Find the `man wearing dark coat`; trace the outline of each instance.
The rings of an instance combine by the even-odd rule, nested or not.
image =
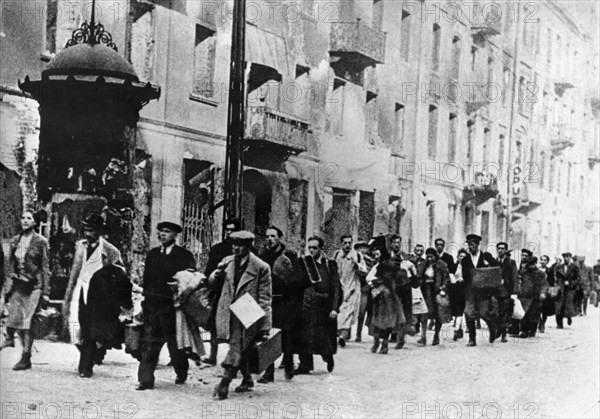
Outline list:
[[[301,331],[302,341],[302,350],[299,355],[300,363],[293,375],[309,374],[313,367],[313,354],[319,354],[327,364],[328,373],[334,370],[334,355],[337,350],[337,318],[341,302],[341,289],[336,262],[325,257],[323,253],[324,242],[322,238],[314,236],[308,239],[308,248],[310,255],[300,258],[300,270],[304,280],[309,282],[310,286],[305,289],[303,298],[302,327]]]
[[[412,304],[412,292],[411,281],[417,277],[417,267],[402,253],[401,248],[402,238],[397,235],[392,235],[390,239],[390,248],[391,250],[389,262],[395,265],[398,270],[396,290],[401,303],[405,319],[405,323],[401,331],[398,331],[396,339],[396,349],[402,349],[405,344],[405,338],[406,334],[414,334]]]
[[[224,237],[223,241],[215,245],[210,249],[207,264],[204,273],[207,278],[216,270],[218,265],[224,258],[233,254],[231,243],[229,239],[230,234],[240,230],[240,222],[236,219],[225,220],[223,225]],[[208,321],[208,325],[210,334],[210,353],[208,357],[202,358],[202,362],[209,365],[216,365],[218,349],[218,343],[215,320],[216,312],[216,304],[213,304],[213,310]],[[220,285],[223,285],[219,283],[212,289],[213,301],[217,301],[220,295],[221,290]]]
[[[454,274],[456,270],[456,266],[453,257],[445,251],[445,240],[441,238],[437,238],[434,242],[436,250],[438,254],[438,258],[443,261],[447,265],[449,273]]]
[[[138,371],[138,378],[139,384],[136,390],[146,390],[154,388],[154,373],[163,344],[167,343],[173,367],[176,373],[175,384],[184,384],[187,379],[189,365],[185,351],[177,349],[176,334],[176,317],[173,298],[173,293],[168,283],[173,281],[173,277],[177,272],[196,268],[195,259],[191,252],[175,244],[176,236],[183,231],[181,226],[175,223],[162,221],[157,226],[160,246],[151,249],[146,256],[143,280],[143,290],[144,300],[142,304],[144,323],[144,333],[141,350],[141,360]]]
[[[82,378],[88,378],[92,376],[96,352],[99,345],[105,350],[113,348],[120,349],[124,338],[124,329],[119,319],[123,310],[131,311],[132,305],[132,285],[129,279],[125,274],[124,267],[116,265],[107,265],[94,273],[90,281],[87,299],[87,304],[81,304],[79,308],[79,318],[82,343],[80,349],[79,373]]]
[[[507,342],[507,333],[512,321],[512,315],[513,301],[510,297],[516,293],[519,282],[518,268],[515,261],[511,257],[510,252],[508,248],[508,244],[504,242],[500,242],[496,244],[497,254],[497,262],[502,269],[502,280],[503,284],[499,297],[498,295],[500,315],[500,333],[502,342]]]
[[[266,230],[266,247],[260,250],[258,256],[270,266],[272,279],[272,317],[273,327],[282,329],[282,345],[283,359],[282,363],[284,367],[286,379],[291,379],[293,375],[293,353],[300,351],[299,332],[301,323],[303,292],[306,285],[299,273],[298,261],[295,253],[286,250],[285,246],[282,242],[283,234],[279,228],[272,226]],[[267,368],[263,376],[257,381],[261,383],[274,382],[274,363]]]
[[[470,234],[466,237],[468,245],[468,255],[462,259],[461,264],[465,286],[465,301],[466,299],[465,312],[466,322],[469,335],[469,341],[467,346],[471,347],[476,346],[476,321],[481,315],[480,311],[484,306],[493,304],[492,298],[483,298],[472,288],[473,272],[474,268],[480,268],[497,266],[497,262],[491,254],[480,250],[481,237],[475,234]],[[488,324],[491,343],[497,337],[494,322],[489,320]]]
[[[578,306],[581,317],[587,315],[587,311],[588,301],[590,293],[593,289],[594,282],[593,275],[593,269],[585,264],[585,256],[578,256],[577,261],[579,263],[580,271],[580,284],[579,297],[577,301]]]
[[[559,287],[559,293],[557,297],[557,309],[556,313],[557,329],[563,329],[563,320],[566,316],[569,327],[572,323],[572,318],[574,314],[574,297],[579,281],[580,270],[577,264],[572,259],[572,254],[568,252],[561,254],[565,262],[555,270],[556,280]]]

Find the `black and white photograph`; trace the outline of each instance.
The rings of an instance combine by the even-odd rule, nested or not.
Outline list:
[[[306,418],[493,419],[600,418],[600,0],[0,0],[0,419]]]

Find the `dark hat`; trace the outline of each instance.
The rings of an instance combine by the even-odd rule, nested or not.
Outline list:
[[[386,240],[385,236],[381,235],[371,239],[368,243],[369,248],[386,248]]]
[[[507,243],[505,242],[498,242],[496,246],[497,248],[501,246],[504,246],[508,251],[508,247],[509,247]]]
[[[438,256],[438,254],[436,250],[432,248],[428,248],[427,250],[426,248],[425,254],[428,255]]]
[[[232,243],[245,244],[251,244],[254,239],[255,239],[255,235],[252,233],[248,231],[243,230],[241,231],[237,231],[230,234],[229,238]]]
[[[466,236],[466,238],[467,242],[471,242],[480,243],[482,239],[481,236],[474,234],[470,234]]]
[[[354,248],[355,250],[361,247],[368,247],[369,245],[366,241],[359,239],[358,240],[354,245]]]
[[[103,228],[105,225],[104,220],[101,215],[96,213],[92,213],[85,216],[82,222],[81,222],[83,226],[92,228],[97,229]]]
[[[533,256],[533,252],[530,250],[525,248],[524,247],[521,251],[522,254],[525,254],[529,257]]]
[[[566,253],[562,253],[562,257],[564,258],[568,257],[572,257],[572,253],[570,252],[564,252]]]
[[[530,264],[537,264],[538,262],[538,258],[535,256],[531,256],[533,257],[529,257],[527,263]]]
[[[173,222],[167,221],[162,221],[157,224],[157,229],[160,230],[164,228],[171,230],[176,233],[178,234],[182,232],[183,231],[182,227],[178,224]]]

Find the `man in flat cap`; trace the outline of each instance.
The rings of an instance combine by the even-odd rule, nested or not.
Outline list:
[[[138,371],[138,378],[139,384],[136,390],[144,390],[153,389],[155,380],[154,373],[163,344],[167,343],[172,362],[176,375],[175,384],[184,384],[187,379],[189,366],[186,354],[177,348],[176,337],[176,317],[173,299],[173,293],[168,283],[173,281],[173,277],[177,272],[196,268],[196,262],[191,252],[175,244],[177,235],[182,232],[182,227],[174,222],[163,221],[157,225],[159,246],[152,249],[148,252],[145,262],[143,281],[143,290],[144,300],[142,304],[144,323],[144,334],[141,350],[141,360]]]
[[[272,323],[271,305],[272,295],[271,271],[269,265],[250,251],[255,237],[251,232],[245,231],[233,232],[229,237],[232,245],[233,255],[226,257],[208,279],[211,284],[222,281],[222,291],[218,301],[216,317],[216,328],[218,339],[229,342],[229,349],[222,364],[224,375],[220,382],[213,391],[213,396],[221,400],[227,398],[230,383],[236,377],[239,369],[242,376],[242,383],[235,388],[235,392],[249,392],[254,386],[254,382],[250,373],[247,354],[247,350],[254,341],[267,339]],[[247,292],[255,300],[265,313],[263,317],[249,329],[245,329],[243,324],[231,311],[230,306]]]
[[[557,329],[563,329],[563,320],[566,316],[569,327],[572,323],[572,318],[574,314],[574,297],[579,281],[580,270],[578,265],[573,260],[572,254],[569,251],[562,254],[564,263],[556,269],[556,279],[560,290],[557,296],[557,308],[556,313]]]
[[[482,300],[472,288],[473,270],[479,268],[497,266],[497,262],[491,254],[480,250],[481,237],[475,234],[470,234],[466,236],[468,247],[468,255],[461,260],[461,264],[465,286],[465,298],[466,302],[465,311],[466,322],[469,335],[469,341],[467,346],[476,346],[476,321],[480,315],[480,305],[484,305]],[[497,331],[492,321],[488,324],[490,335],[490,341],[495,340]]]
[[[224,258],[233,254],[232,246],[229,237],[232,233],[240,230],[240,220],[231,218],[223,222],[223,241],[214,245],[210,250],[206,267],[204,273],[207,278],[217,269],[218,265]],[[209,365],[216,365],[217,361],[218,347],[218,342],[215,323],[216,309],[216,304],[213,304],[213,309],[208,322],[208,326],[210,334],[210,353],[208,357],[202,358],[202,362]],[[216,302],[221,294],[221,290],[218,285],[213,288],[213,298]]]
[[[498,297],[500,314],[500,333],[502,342],[508,342],[506,337],[508,329],[511,325],[512,321],[512,300],[510,297],[515,294],[519,284],[519,271],[515,261],[511,257],[510,251],[506,242],[500,242],[496,244],[497,254],[497,263],[502,269],[502,288]]]

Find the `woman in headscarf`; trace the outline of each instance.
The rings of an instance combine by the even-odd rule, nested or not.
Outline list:
[[[449,281],[449,273],[447,265],[439,259],[437,251],[432,248],[428,248],[425,253],[426,255],[426,262],[420,266],[417,280],[424,298],[427,306],[428,313],[420,315],[419,320],[422,326],[427,323],[426,318],[435,320],[434,337],[432,344],[433,346],[440,344],[439,333],[441,329],[442,322],[438,308],[438,304],[436,300],[436,296],[441,293],[445,293],[446,285]],[[426,327],[421,327],[421,339],[417,342],[425,347],[426,344]]]
[[[450,282],[448,285],[448,294],[451,309],[454,320],[453,324],[454,328],[453,340],[456,341],[464,336],[462,327],[463,321],[463,315],[465,307],[465,295],[461,261],[467,254],[466,249],[460,249],[457,255],[456,270],[454,274],[450,274]]]
[[[45,237],[35,232],[34,228],[37,223],[33,211],[24,211],[21,216],[21,233],[12,238],[10,245],[7,284],[10,297],[8,303],[9,315],[6,324],[6,338],[0,348],[14,347],[14,336],[16,331],[22,341],[23,349],[20,361],[14,366],[12,370],[25,370],[31,368],[31,351],[34,339],[31,327],[33,318],[42,300],[48,301],[50,293],[49,272],[49,244]]]

